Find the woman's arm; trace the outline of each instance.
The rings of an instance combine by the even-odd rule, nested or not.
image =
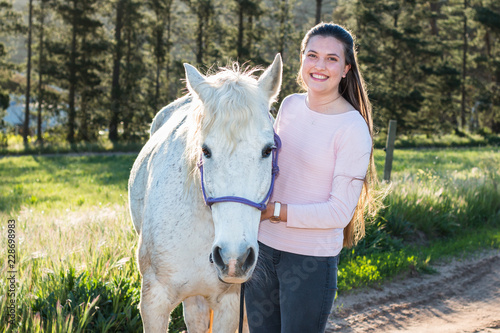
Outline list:
[[[326,202],[307,204],[292,204],[282,203],[282,207],[280,215],[282,221],[287,223],[287,227],[300,228],[311,228],[320,229],[343,228],[349,223],[353,215],[359,199],[369,162],[372,144],[370,135],[366,127],[358,126],[354,126],[347,131],[339,145],[336,155],[335,168],[330,196]],[[274,203],[269,203],[262,215],[262,219],[268,218],[274,214]]]

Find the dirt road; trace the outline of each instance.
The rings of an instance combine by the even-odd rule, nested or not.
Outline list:
[[[339,296],[335,302],[336,307],[327,328],[327,332],[364,332],[383,333],[398,332],[427,333],[500,333],[500,250],[494,250],[472,256],[465,259],[456,259],[445,261],[433,266],[439,273],[430,275],[426,274],[398,279],[382,285],[381,288],[361,290]]]

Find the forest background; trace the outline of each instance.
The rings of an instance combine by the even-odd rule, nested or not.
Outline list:
[[[235,60],[246,65],[268,65],[279,51],[284,59],[284,78],[280,99],[300,89],[295,81],[299,63],[300,42],[305,32],[318,21],[333,21],[350,29],[357,37],[358,58],[374,108],[374,122],[379,132],[383,134],[390,118],[398,121],[398,135],[419,135],[431,136],[453,134],[463,136],[473,133],[498,139],[500,131],[500,3],[493,0],[368,0],[364,1],[242,0],[229,1],[215,0],[35,0],[13,1],[0,0],[0,119],[14,96],[26,96],[30,103],[25,113],[24,124],[16,129],[2,121],[3,145],[7,144],[6,134],[15,132],[24,135],[26,144],[66,140],[70,143],[95,142],[105,137],[113,142],[143,142],[148,136],[149,124],[158,110],[185,93],[183,62],[191,63],[205,71],[212,71]],[[45,129],[43,123],[57,118],[56,125]]]

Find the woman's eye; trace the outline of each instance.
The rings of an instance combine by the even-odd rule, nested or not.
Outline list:
[[[205,146],[203,147],[202,148],[202,152],[203,154],[206,158],[210,158],[211,156],[211,152],[209,148]]]
[[[333,62],[337,61],[337,58],[331,57],[327,59],[330,61],[335,61]]]
[[[314,54],[308,54],[308,57],[311,58],[316,58],[316,55]]]

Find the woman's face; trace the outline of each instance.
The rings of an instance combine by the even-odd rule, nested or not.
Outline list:
[[[303,81],[307,87],[309,93],[324,95],[332,94],[337,97],[338,87],[343,75],[347,73],[351,65],[346,65],[343,45],[340,41],[333,37],[315,36],[310,38],[302,56],[300,69]]]

